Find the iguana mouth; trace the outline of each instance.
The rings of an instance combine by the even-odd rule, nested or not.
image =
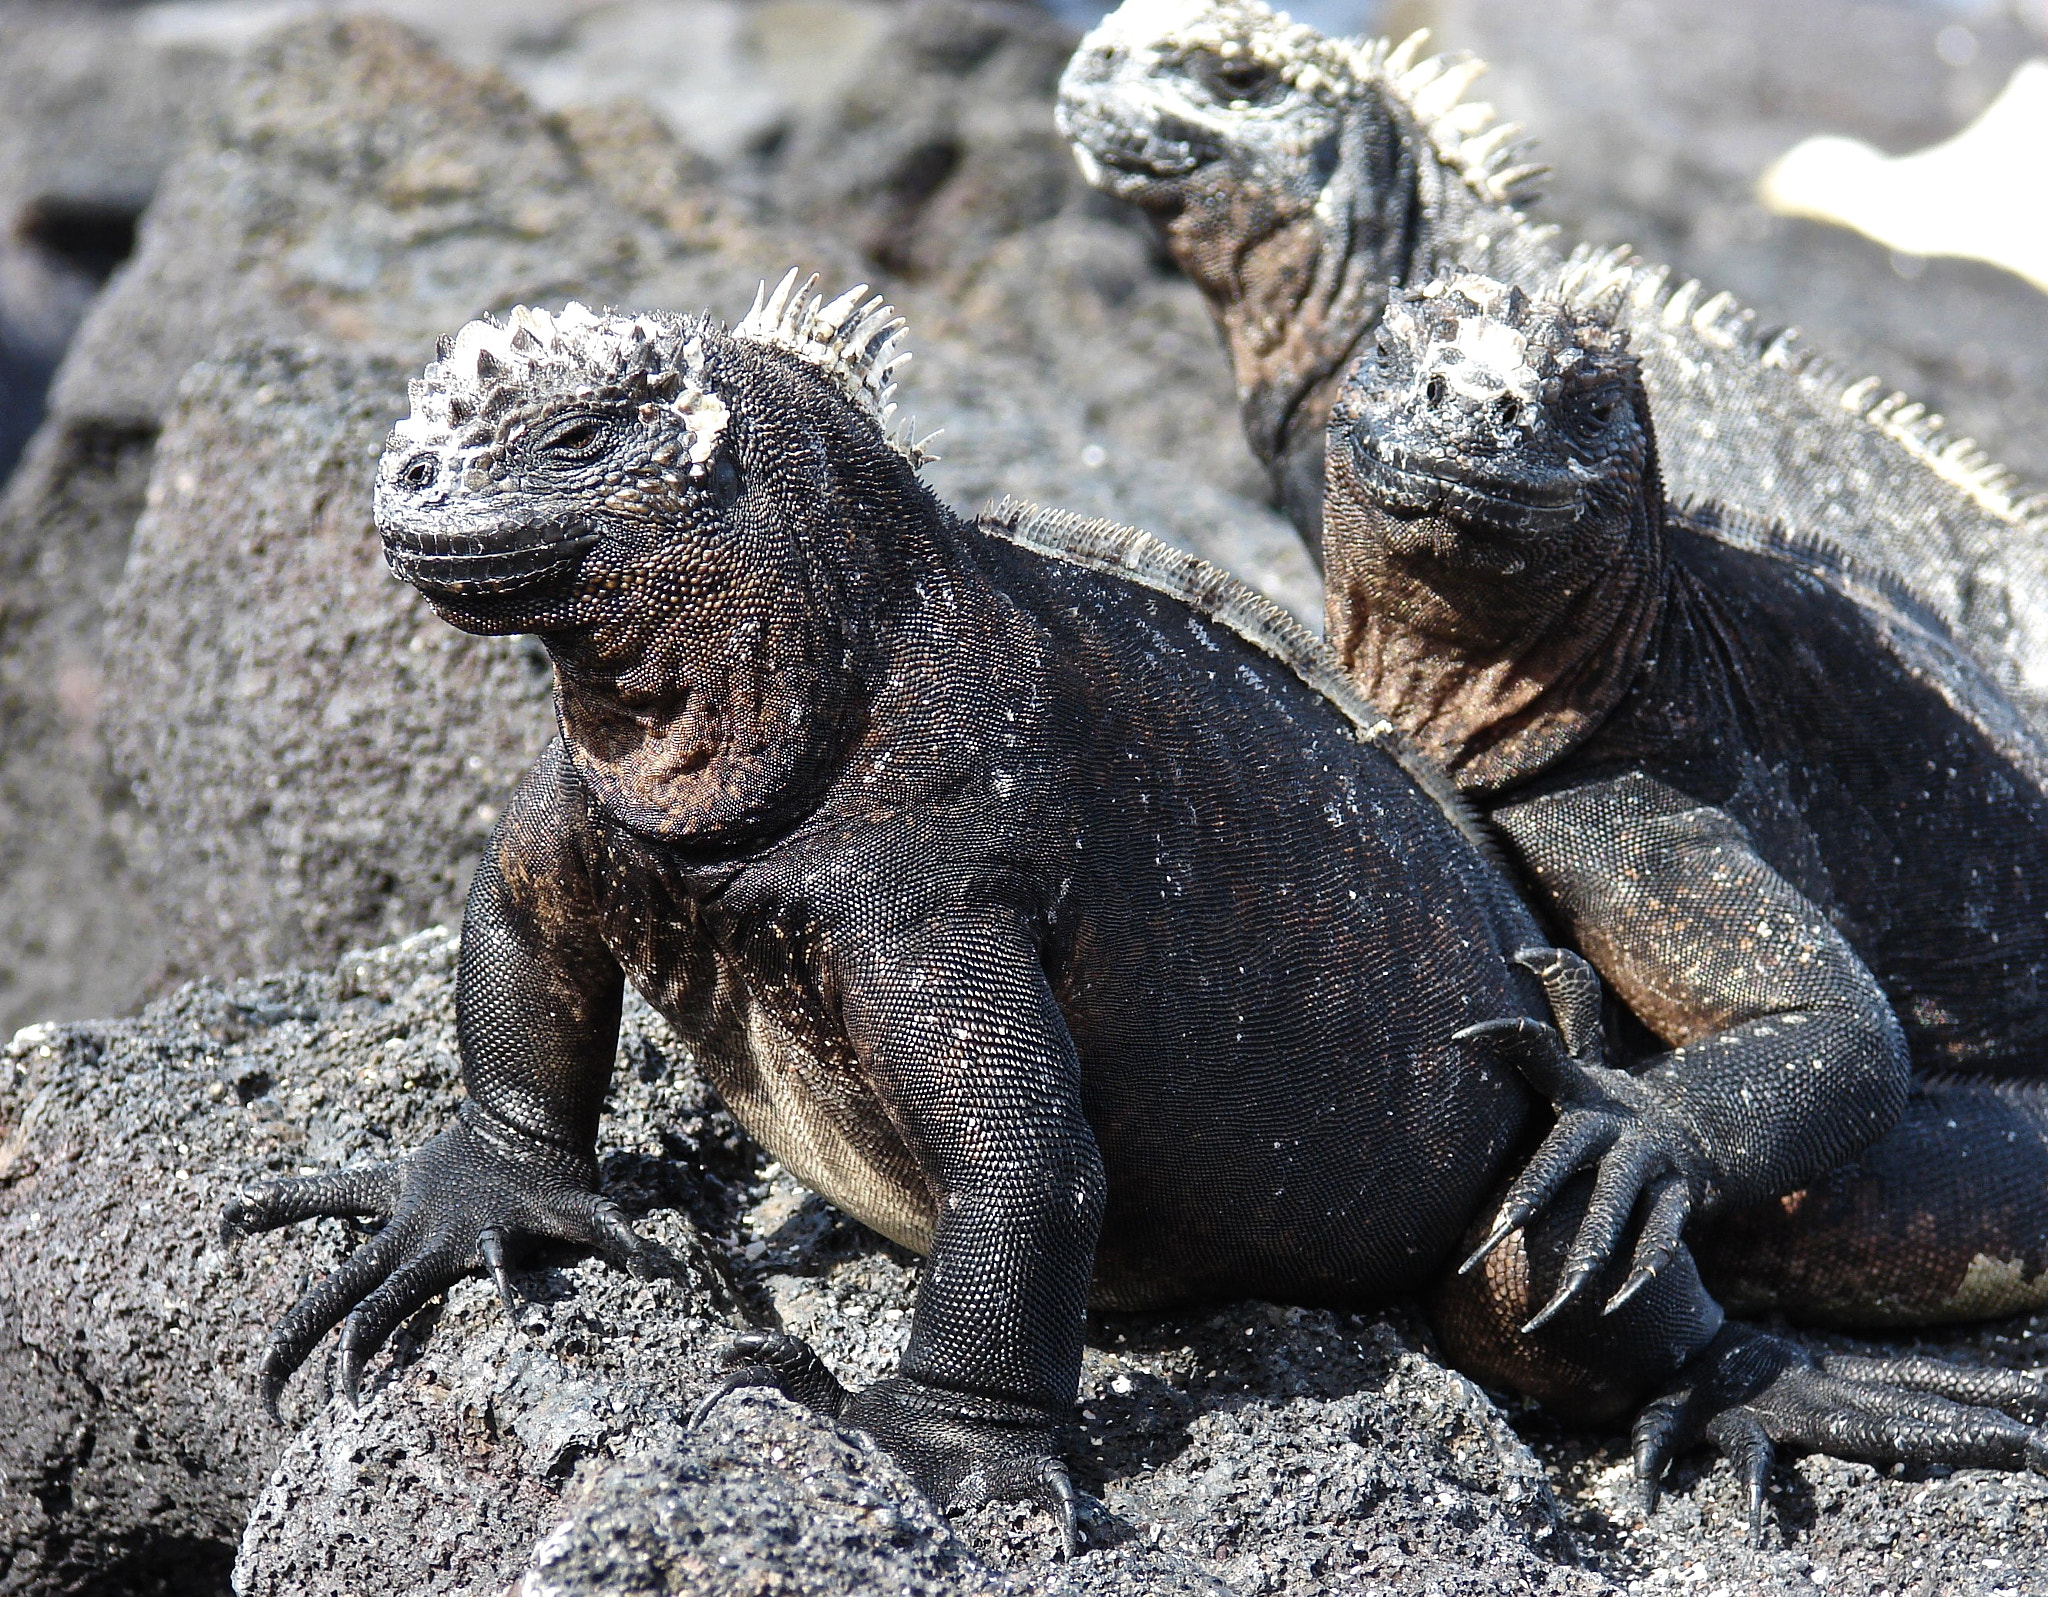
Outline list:
[[[599,533],[581,530],[565,534],[561,529],[518,527],[501,536],[486,538],[428,532],[413,536],[387,532],[383,540],[387,563],[396,575],[430,597],[463,598],[504,595],[546,585],[572,569],[599,540]]]
[[[1140,138],[1119,135],[1108,138],[1096,137],[1087,145],[1075,144],[1076,157],[1084,176],[1090,183],[1101,187],[1104,179],[1121,177],[1157,181],[1186,176],[1216,157],[1214,151],[1206,151],[1194,141],[1148,136]]]
[[[1440,514],[1493,529],[1529,536],[1565,531],[1585,513],[1582,485],[1568,480],[1476,480],[1469,474],[1458,475],[1456,467],[1361,434],[1353,439],[1352,460],[1369,497],[1392,511],[1407,515]]]
[[[1104,113],[1070,90],[1055,114],[1062,134],[1071,146],[1085,181],[1094,187],[1125,198],[1133,186],[1181,178],[1221,158],[1222,148],[1198,127],[1176,118],[1145,117],[1140,130],[1131,121]]]

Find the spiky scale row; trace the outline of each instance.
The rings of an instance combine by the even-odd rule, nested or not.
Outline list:
[[[1291,84],[1332,101],[1371,83],[1407,109],[1445,162],[1483,199],[1515,209],[1531,202],[1545,166],[1517,161],[1526,148],[1517,126],[1495,123],[1492,107],[1462,101],[1485,64],[1463,55],[1424,56],[1426,29],[1400,41],[1357,42],[1327,37],[1252,0],[1236,0],[1227,6],[1205,3],[1172,33],[1173,44],[1217,50],[1226,38],[1241,52],[1274,66]],[[1793,329],[1762,325],[1760,317],[1724,292],[1705,297],[1697,280],[1672,284],[1669,269],[1646,269],[1629,250],[1590,251],[1583,247],[1571,257],[1575,264],[1604,260],[1604,275],[1627,272],[1623,291],[1638,314],[1659,318],[1668,329],[1688,329],[1710,351],[1745,352],[1765,365],[1787,371],[1810,392],[1878,430],[1992,516],[2013,526],[2022,539],[2048,539],[2048,493],[2026,493],[2016,475],[1987,457],[1972,440],[1949,434],[1943,421],[1873,377],[1852,382],[1804,344]],[[1530,225],[1517,211],[1514,222]]]
[[[1007,497],[976,522],[983,531],[1054,558],[1113,576],[1171,597],[1226,628],[1288,668],[1347,717],[1360,741],[1380,748],[1396,761],[1453,825],[1487,860],[1500,864],[1499,845],[1471,803],[1436,762],[1421,753],[1362,693],[1329,647],[1280,606],[1231,573],[1163,543],[1140,529]]]
[[[1465,101],[1464,96],[1488,68],[1484,61],[1461,53],[1421,57],[1429,30],[1419,30],[1394,46],[1384,39],[1352,48],[1365,64],[1366,75],[1407,108],[1444,160],[1482,199],[1518,208],[1538,198],[1538,185],[1549,169],[1545,164],[1521,159],[1531,148],[1519,123],[1500,122],[1491,103]]]
[[[869,296],[868,284],[858,284],[828,302],[816,289],[816,273],[799,282],[799,269],[792,267],[771,292],[763,281],[747,314],[732,330],[734,337],[792,354],[825,374],[842,394],[873,417],[892,446],[916,467],[938,458],[928,447],[938,435],[937,431],[916,439],[910,418],[896,419],[894,374],[913,357],[901,347],[907,324],[880,295]]]
[[[678,320],[667,316],[624,317],[571,302],[559,315],[537,307],[516,306],[503,321],[487,315],[436,341],[437,360],[408,385],[412,413],[394,429],[398,436],[451,453],[473,453],[491,447],[504,415],[543,390],[667,404],[686,427],[692,465],[708,460],[727,418],[726,406],[698,380],[703,351]]]
[[[1627,247],[1599,249],[1582,245],[1570,257],[1560,277],[1560,292],[1579,307],[1610,313],[1625,301],[1645,321],[1654,318],[1673,330],[1688,328],[1707,348],[1743,353],[1765,365],[1789,371],[1809,390],[1831,398],[1839,408],[1883,433],[1989,513],[2018,527],[2026,538],[2048,539],[2048,493],[2024,493],[2018,476],[1988,456],[1971,437],[1949,433],[1943,417],[1873,375],[1850,381],[1802,341],[1795,329],[1764,325],[1756,313],[1724,290],[1707,297],[1697,279],[1672,285],[1669,267],[1646,268]]]
[[[458,473],[471,457],[493,448],[506,413],[541,392],[668,405],[687,435],[686,464],[693,472],[710,460],[729,417],[728,406],[703,383],[704,349],[691,324],[663,312],[631,317],[571,303],[560,313],[518,305],[503,320],[487,315],[436,341],[436,360],[408,385],[412,412],[394,428],[396,435],[447,454]],[[843,394],[874,418],[889,444],[916,466],[937,458],[929,447],[937,433],[914,439],[907,420],[894,424],[895,373],[911,358],[902,346],[906,323],[862,284],[828,303],[792,268],[771,295],[764,284],[733,336],[793,355],[828,375]]]

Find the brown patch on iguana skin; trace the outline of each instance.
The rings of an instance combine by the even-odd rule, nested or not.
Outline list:
[[[1327,42],[1284,64],[1308,34],[1262,8],[1188,6],[1181,15],[1116,13],[1082,43],[1062,79],[1058,119],[1094,186],[1145,211],[1176,261],[1203,293],[1229,350],[1247,443],[1273,478],[1276,500],[1314,552],[1320,540],[1324,427],[1347,368],[1376,324],[1392,289],[1443,256],[1469,257],[1478,214],[1491,209],[1453,162],[1443,160],[1411,107],[1383,76],[1384,52]]]
[[[1925,1082],[1895,1130],[1856,1160],[1776,1202],[1735,1213],[1704,1229],[1694,1243],[1700,1266],[1733,1312],[1776,1309],[1810,1322],[1851,1326],[1963,1323],[2048,1308],[2048,1226],[2043,1219],[2043,1194],[2048,1192],[2048,1096],[2013,1085],[1949,1077]]]
[[[1319,446],[1332,405],[1357,343],[1374,321],[1387,292],[1384,279],[1332,270],[1323,221],[1308,201],[1208,172],[1191,179],[1172,204],[1153,215],[1173,258],[1203,292],[1229,353],[1247,441],[1257,457],[1281,473],[1285,456],[1304,438]]]
[[[1783,541],[1746,550],[1702,535],[1662,498],[1647,403],[1633,362],[1571,331],[1608,323],[1588,294],[1534,309],[1482,280],[1460,279],[1394,308],[1334,415],[1329,459],[1330,634],[1369,692],[1488,803],[1564,927],[1638,1017],[1682,1051],[1646,1071],[1685,1085],[1757,983],[1819,969],[1844,952],[1898,1026],[1917,1078],[1902,1118],[1851,1127],[1824,1095],[1848,1070],[1840,1049],[1754,1033],[1755,1062],[1699,1096],[1792,1134],[1784,1179],[1754,1180],[1697,1235],[1702,1273],[1735,1306],[1848,1324],[1937,1323],[2029,1308],[2048,1295],[2048,1091],[2041,1085],[2042,859],[2048,844],[2048,760],[1991,681],[1904,592]],[[1553,346],[1560,331],[1583,345],[1576,371],[1608,369],[1629,400],[1602,422],[1574,421]],[[1562,818],[1583,796],[1630,790],[1633,810],[1597,836]],[[1541,401],[1540,427],[1485,423],[1491,394]],[[1967,1065],[2027,1079],[1998,1084],[1930,1080],[1928,1071]],[[1793,1142],[1855,1131],[1824,1160]],[[1469,371],[1449,356],[1486,353]],[[1797,1186],[1797,1201],[1757,1201]],[[1800,1102],[1802,1078],[1823,1096]]]

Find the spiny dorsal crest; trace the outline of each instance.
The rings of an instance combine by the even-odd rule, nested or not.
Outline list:
[[[1526,205],[1536,199],[1536,183],[1548,168],[1522,159],[1530,151],[1519,124],[1500,122],[1492,104],[1465,101],[1464,95],[1487,68],[1483,62],[1464,53],[1423,57],[1427,29],[1400,41],[1335,39],[1256,0],[1126,0],[1082,45],[1150,52],[1169,64],[1208,54],[1225,60],[1244,59],[1268,67],[1299,92],[1335,108],[1363,93],[1377,92],[1406,108],[1442,158],[1483,200],[1511,206]]]
[[[730,413],[723,401],[703,384],[704,352],[698,327],[665,312],[634,316],[594,312],[573,301],[558,315],[536,307],[516,306],[503,321],[486,315],[438,342],[436,360],[408,385],[412,413],[395,428],[396,435],[452,455],[474,454],[490,448],[507,416],[538,399],[567,397],[665,407],[686,431],[688,464],[695,472],[711,458]]]
[[[1470,273],[1442,277],[1393,298],[1383,319],[1382,338],[1402,345],[1422,377],[1440,377],[1453,390],[1482,402],[1506,394],[1525,400],[1538,400],[1555,381],[1585,365],[1618,374],[1633,370],[1628,358],[1628,336],[1597,303],[1581,303],[1562,290],[1533,297],[1519,287]]]
[[[815,291],[818,279],[814,273],[798,285],[798,268],[791,268],[771,293],[764,280],[747,315],[733,328],[733,337],[792,354],[826,375],[842,395],[871,415],[891,445],[915,467],[938,458],[929,447],[938,435],[937,431],[916,439],[909,417],[897,422],[893,374],[912,359],[909,351],[901,349],[907,323],[878,295],[870,297],[867,284],[858,284],[828,302]]]

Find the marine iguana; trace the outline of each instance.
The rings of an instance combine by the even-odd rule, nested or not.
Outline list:
[[[1602,1073],[1560,1073],[1561,1122],[1504,1204],[1498,1232],[1578,1166],[1597,1162],[1610,1205],[1572,1248],[1564,1279],[1595,1266],[1646,1193],[1645,1263],[1673,1244],[1688,1212],[1731,1217],[1695,1240],[1709,1280],[1743,1304],[1851,1326],[1978,1319],[2048,1305],[2048,743],[1941,621],[1893,578],[1871,574],[1821,541],[1796,539],[1708,505],[1680,511],[1664,495],[1652,406],[1621,315],[1633,274],[1583,267],[1536,295],[1476,275],[1446,277],[1396,299],[1332,409],[1326,507],[1327,635],[1363,690],[1486,806],[1557,921],[1670,1053],[1618,1097]],[[1698,1094],[1720,1063],[1752,969],[1825,925],[1840,930],[1892,1001],[1911,1051],[1916,1087],[1903,1122],[1858,1158],[1776,1202],[1740,1212],[1668,1124],[1667,1093]],[[1810,1113],[1786,1098],[1793,1046],[1780,1069],[1729,1072],[1725,1085],[1765,1121]],[[1728,1139],[1720,1152],[1747,1164],[1755,1153]],[[1830,1050],[1813,1048],[1810,1069],[1835,1069]]]
[[[1345,371],[1370,338],[1392,285],[1422,281],[1448,262],[1507,281],[1532,281],[1564,263],[1552,229],[1525,215],[1544,168],[1529,162],[1517,128],[1462,97],[1484,68],[1476,59],[1421,56],[1422,34],[1399,45],[1328,38],[1251,0],[1128,0],[1084,39],[1062,79],[1058,119],[1091,183],[1146,210],[1177,260],[1208,298],[1230,350],[1249,444],[1273,474],[1278,500],[1314,547],[1320,535],[1324,422]],[[1620,312],[1661,420],[1664,466],[1675,498],[1700,498],[1824,537],[1903,576],[1972,640],[2037,718],[2048,705],[2048,496],[2033,494],[1920,406],[1871,377],[1851,383],[1790,332],[1664,268],[1631,263]]]
[[[1542,939],[1452,785],[1359,697],[1327,650],[1242,584],[1133,532],[1015,506],[965,524],[918,480],[919,447],[889,428],[898,321],[859,289],[827,304],[787,280],[728,334],[708,319],[519,310],[445,340],[386,449],[375,504],[391,565],[464,630],[538,633],[555,664],[560,733],[506,807],[474,877],[463,933],[457,1020],[469,1095],[449,1129],[399,1161],[252,1188],[226,1214],[231,1233],[340,1213],[382,1220],[378,1233],[284,1317],[261,1359],[270,1396],[337,1322],[343,1391],[404,1317],[480,1261],[509,1296],[508,1249],[524,1237],[564,1237],[645,1269],[649,1250],[597,1188],[595,1146],[626,979],[676,1026],[734,1112],[785,1165],[860,1220],[929,1257],[899,1373],[851,1394],[799,1342],[766,1333],[741,1340],[738,1379],[769,1381],[874,1434],[940,1502],[1027,1497],[1074,1521],[1055,1431],[1075,1397],[1085,1309],[1246,1295],[1373,1304],[1442,1279],[1481,1207],[1546,1118],[1519,1071],[1556,1072],[1597,1033],[1597,982]],[[1439,1321],[1554,1400],[1609,1416],[1676,1379],[1672,1429],[1767,1425],[1804,1445],[2015,1466],[2043,1456],[2043,1437],[1996,1405],[2032,1412],[2048,1389],[2020,1378],[1967,1389],[1911,1365],[1844,1379],[1762,1332],[1724,1322],[1683,1253],[1611,1317],[1581,1308],[1528,1335],[1512,1330],[1551,1289],[1581,1194],[1441,1298]],[[1843,944],[1815,955],[1848,978],[1837,1007],[1883,1052],[1897,1034]],[[1805,972],[1772,971],[1755,985],[1757,1016],[1812,1008]]]

